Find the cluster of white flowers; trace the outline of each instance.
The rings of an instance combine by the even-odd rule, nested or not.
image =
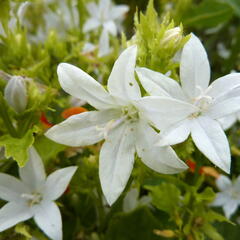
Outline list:
[[[73,96],[85,100],[97,110],[73,116],[61,123],[51,128],[45,135],[51,139],[59,143],[71,146],[84,146],[93,144],[106,139],[100,151],[99,168],[100,179],[103,192],[109,204],[113,204],[125,188],[133,167],[135,152],[147,166],[161,173],[170,174],[182,171],[188,167],[180,160],[170,146],[184,141],[191,134],[193,140],[200,151],[216,165],[226,172],[230,172],[231,158],[228,141],[218,119],[238,111],[240,107],[240,98],[237,93],[240,89],[240,73],[234,73],[217,79],[209,87],[210,75],[210,68],[206,52],[199,39],[193,33],[191,37],[182,50],[180,65],[181,86],[174,80],[160,73],[144,68],[137,68],[136,71],[142,85],[151,96],[142,97],[139,86],[135,78],[135,68],[137,53],[137,46],[132,46],[123,51],[115,63],[108,80],[107,90],[89,75],[75,66],[65,63],[61,63],[57,70],[60,84],[65,91]],[[160,133],[156,132],[153,127],[159,129]]]

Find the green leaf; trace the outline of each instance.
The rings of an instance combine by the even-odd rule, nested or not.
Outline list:
[[[216,0],[205,0],[200,3],[200,4],[193,7],[192,8],[188,13],[183,20],[184,25],[196,27],[201,28],[209,28],[218,26],[218,25],[228,21],[233,15],[233,11],[231,7],[227,4],[226,3],[222,3]]]
[[[15,138],[7,134],[0,137],[0,146],[4,146],[5,148],[5,154],[6,158],[10,158],[11,157],[18,163],[19,167],[23,167],[26,163],[28,160],[29,155],[28,153],[28,149],[32,146],[34,142],[34,138],[33,133],[36,132],[36,128],[32,129],[31,129],[21,138]]]
[[[198,194],[197,193],[196,199],[199,201],[203,201],[212,202],[214,200],[215,196],[215,194],[212,188],[210,187],[208,187],[204,189],[204,191]]]
[[[40,136],[36,138],[35,143],[35,147],[43,160],[46,163],[51,159],[55,158],[59,152],[63,151],[66,147],[67,146],[62,145],[52,141],[44,136]]]
[[[153,230],[159,228],[159,224],[160,224],[156,218],[153,215],[149,209],[145,207],[141,207],[130,213],[121,213],[117,215],[114,216],[111,221],[106,235],[106,240],[142,240],[160,240],[161,238],[153,234]]]
[[[161,185],[155,186],[146,186],[146,189],[150,190],[152,199],[152,204],[159,209],[169,213],[170,214],[174,213],[177,209],[179,207],[180,195],[180,191],[175,185],[168,183],[162,183]]]
[[[9,0],[1,0],[0,3],[0,20],[2,23],[4,28],[6,29],[8,24],[9,17],[10,5]]]
[[[234,11],[236,15],[240,17],[240,1],[238,0],[222,0],[231,6]]]
[[[210,239],[215,240],[224,240],[224,239],[217,231],[213,226],[209,224],[205,224],[202,228],[202,229],[204,232]]]

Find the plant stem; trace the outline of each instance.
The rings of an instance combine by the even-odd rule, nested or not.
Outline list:
[[[5,125],[8,130],[9,134],[13,137],[18,137],[17,131],[16,130],[12,124],[12,123],[7,111],[7,107],[5,101],[1,92],[0,93],[0,115],[2,118]]]

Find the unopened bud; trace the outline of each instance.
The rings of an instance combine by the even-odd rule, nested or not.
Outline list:
[[[165,44],[169,42],[169,41],[176,40],[173,42],[178,43],[180,40],[181,42],[182,36],[182,31],[180,27],[176,27],[171,29],[170,29],[165,32],[164,37],[162,41],[162,44]]]
[[[156,235],[167,238],[172,238],[176,236],[174,232],[174,231],[168,229],[164,230],[159,230],[155,229],[154,232]]]
[[[7,102],[15,111],[19,113],[23,112],[26,108],[27,104],[27,91],[25,81],[21,76],[13,76],[8,82],[6,87],[5,88],[4,93],[4,97]]]

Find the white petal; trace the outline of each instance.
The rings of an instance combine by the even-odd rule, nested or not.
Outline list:
[[[199,91],[198,86],[203,90],[207,89],[210,79],[210,68],[208,58],[205,50],[200,40],[193,34],[191,34],[191,38],[184,46],[181,57],[180,68],[180,77],[182,86],[185,93],[191,98],[193,98],[199,95]]]
[[[32,190],[37,190],[38,188],[39,186],[40,188],[45,181],[46,177],[46,175],[43,163],[39,155],[33,146],[29,150],[29,159],[27,163],[23,168],[19,168],[19,174],[22,181],[22,182]]]
[[[117,29],[116,24],[112,21],[108,21],[104,23],[103,26],[106,31],[110,33],[114,36],[118,35],[117,34]]]
[[[6,204],[0,209],[0,232],[1,232],[19,223],[29,219],[33,216],[32,215],[29,208],[28,208],[22,204],[18,203],[10,202]]]
[[[123,201],[123,210],[124,212],[128,212],[131,211],[137,207],[138,201],[139,192],[138,189],[134,188],[130,190],[126,195]]]
[[[149,119],[155,126],[161,130],[164,130],[179,122],[180,121],[185,119],[197,110],[197,109],[194,105],[175,99],[166,97],[148,96],[150,97],[145,97],[138,100],[137,103],[138,107],[145,117]]]
[[[94,144],[100,141],[104,138],[104,129],[106,126],[106,124],[112,120],[117,119],[121,113],[117,110],[111,109],[110,110],[94,111],[81,113],[76,115],[71,116],[71,117],[59,124],[54,126],[45,133],[46,136],[56,142],[67,145],[72,146],[85,146],[89,145]]]
[[[2,199],[8,201],[13,201],[18,202],[22,199],[20,197],[22,193],[28,193],[29,191],[29,189],[20,181],[16,178],[7,174],[3,173],[0,173],[0,199]]]
[[[225,117],[218,119],[217,120],[220,124],[224,130],[226,130],[233,126],[234,124],[237,120],[237,116],[236,114],[232,114],[230,115],[229,115]]]
[[[169,146],[165,147],[154,146],[158,138],[158,134],[145,122],[142,121],[138,124],[136,142],[137,152],[139,156],[146,165],[155,171],[166,174],[171,174],[178,173],[187,169],[187,165],[177,157],[176,153]]]
[[[234,90],[240,87],[240,73],[232,73],[217,79],[209,86],[208,94],[212,97],[217,101],[220,99],[222,99],[226,96],[229,96],[229,92],[230,93]]]
[[[160,132],[159,139],[159,140],[157,143],[158,146],[162,146],[173,145],[183,142],[187,139],[190,133],[191,129],[191,120],[186,119],[186,120],[181,121],[178,123],[165,130]]]
[[[209,205],[211,206],[222,206],[227,203],[230,199],[228,195],[225,193],[220,192],[216,194],[216,197],[214,201]]]
[[[176,98],[180,100],[185,100],[185,97],[181,88],[179,84],[174,80],[170,78],[165,75],[151,70],[146,68],[136,68],[136,71],[138,75],[140,81],[144,88],[150,95],[155,96],[163,96]]]
[[[91,105],[98,109],[104,109],[112,107],[112,100],[107,91],[95,80],[89,75],[85,72],[81,70],[81,69],[70,64],[64,63],[60,63],[58,67],[57,71],[61,87],[68,93],[73,96],[86,101]]]
[[[198,148],[207,158],[224,171],[228,173],[230,172],[231,158],[228,140],[227,140],[226,136],[218,122],[207,117],[199,117],[193,121],[192,120],[191,133],[194,142]]]
[[[100,37],[99,43],[99,47],[98,56],[101,57],[108,55],[111,51],[109,44],[109,34],[104,28],[103,30]]]
[[[72,167],[68,167],[61,169],[58,170],[49,175],[46,182],[44,194],[44,199],[51,200],[55,200],[61,196],[63,194],[67,187],[72,177],[73,176],[77,169],[77,167],[71,166]]]
[[[62,221],[60,212],[58,206],[53,202],[42,202],[42,204],[37,206],[36,212],[34,218],[35,222],[44,233],[53,240],[62,240]]]
[[[134,154],[135,150],[134,145],[134,133],[135,129],[131,124],[123,123],[115,128],[110,132],[108,137],[101,149],[100,154],[99,173],[102,189],[108,203],[111,205],[115,202],[124,189],[126,185],[132,171],[134,160]]]
[[[86,7],[89,14],[93,17],[94,17],[98,16],[99,12],[98,7],[95,2],[91,2],[87,4]]]
[[[223,207],[224,212],[226,217],[229,218],[235,213],[238,207],[238,202],[236,200],[230,199]]]
[[[230,179],[227,177],[223,175],[221,175],[217,178],[216,183],[216,184],[219,190],[224,191],[230,189],[232,187],[232,183]]]
[[[97,21],[99,20],[95,18],[91,18],[87,20],[83,27],[83,32],[85,32],[85,33],[93,30],[97,28],[101,25],[100,21]]]
[[[132,100],[137,99],[141,96],[140,89],[136,80],[135,79],[134,73],[136,61],[137,51],[137,47],[134,45],[124,50],[116,61],[113,67],[112,71],[108,80],[108,89],[111,95],[112,95],[123,100]]]
[[[229,98],[226,99],[222,101],[217,101],[213,104],[211,105],[206,114],[210,116],[211,118],[216,119],[222,118],[231,114],[233,114],[240,110],[240,95],[239,97]]]
[[[129,6],[125,5],[116,5],[118,6],[113,6],[110,11],[110,18],[114,20],[116,19],[120,19],[118,18],[122,19],[123,16],[124,18],[124,16],[129,10]]]

